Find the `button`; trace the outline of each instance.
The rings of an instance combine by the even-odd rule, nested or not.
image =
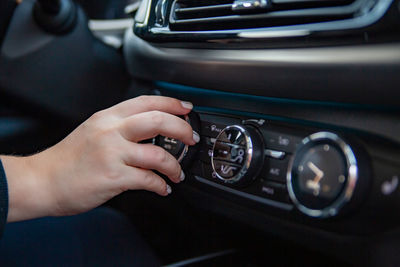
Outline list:
[[[201,135],[216,138],[218,135],[228,124],[224,125],[224,124],[213,123],[213,122],[202,121],[201,124]]]
[[[200,112],[199,117],[200,115],[201,125],[201,135],[203,135],[209,137],[216,138],[219,133],[226,127],[230,125],[240,124],[241,120],[237,119],[238,118],[226,117],[218,116],[206,114],[201,114]]]
[[[386,198],[396,197],[396,198],[400,199],[400,192],[399,188],[400,178],[400,168],[396,165],[388,162],[380,161],[376,160],[374,163],[374,167],[376,179],[376,184],[378,184],[380,188],[375,188],[381,192],[379,192],[381,197]]]
[[[294,153],[298,144],[301,143],[302,139],[301,137],[287,134],[276,131],[276,129],[272,129],[265,127],[261,127],[260,129],[263,135],[265,143],[266,148],[268,149],[286,152]],[[290,131],[290,129],[285,129],[285,131]]]
[[[261,173],[261,178],[265,178],[263,179],[268,180],[276,181],[282,183],[286,183],[287,170],[288,166],[288,159],[283,160],[279,160],[270,158],[267,158],[264,163],[264,167]]]
[[[264,152],[265,156],[277,159],[283,159],[286,154],[285,152],[273,150],[267,149],[266,148]]]
[[[288,192],[285,185],[279,183],[271,182],[262,182],[264,183],[260,183],[259,190],[259,195],[267,198],[270,199],[282,202],[288,203],[290,202]]]
[[[369,209],[373,212],[377,214],[382,214],[387,217],[393,218],[397,218],[397,212],[400,208],[400,167],[399,163],[395,162],[391,162],[384,160],[380,160],[373,159],[374,180],[372,188],[370,195],[371,201],[368,202]]]

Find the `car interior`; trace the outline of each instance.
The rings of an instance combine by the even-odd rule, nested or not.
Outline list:
[[[183,117],[202,138],[197,145],[190,147],[178,140],[160,136],[148,141],[165,149],[179,160],[187,176],[185,181],[172,187],[174,193],[165,198],[144,190],[126,192],[104,204],[126,215],[165,266],[398,266],[400,262],[400,59],[400,0],[20,0],[0,7],[9,9],[6,25],[0,31],[0,151],[4,154],[29,155],[56,144],[95,112],[139,95],[162,95],[192,102],[195,110]]]

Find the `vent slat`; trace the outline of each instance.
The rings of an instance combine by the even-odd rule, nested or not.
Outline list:
[[[279,4],[285,4],[292,3],[290,4],[297,3],[316,3],[323,2],[328,3],[339,2],[346,3],[349,1],[345,0],[272,0],[272,3]]]
[[[223,5],[219,5],[205,6],[197,7],[181,8],[177,8],[175,11],[176,14],[180,13],[197,12],[207,11],[214,10],[222,10],[226,9],[231,10],[232,6],[231,4],[225,4]]]
[[[279,26],[290,25],[299,25],[309,23],[321,22],[351,18],[361,7],[364,0],[272,0],[272,3],[268,7],[251,10],[244,12],[237,12],[232,9],[233,0],[213,0],[209,1],[201,0],[175,0],[173,3],[169,22],[171,30],[182,31],[196,31],[213,30],[236,29]]]
[[[196,18],[190,19],[186,19],[175,21],[176,24],[192,23],[201,22],[203,23],[208,21],[211,22],[234,21],[257,19],[262,19],[275,18],[273,19],[282,18],[291,18],[296,17],[300,18],[311,17],[321,17],[328,16],[330,17],[338,15],[343,16],[347,16],[349,13],[330,12],[322,13],[313,13],[311,14],[304,12],[284,11],[286,12],[273,12],[265,14],[249,15],[235,15],[219,17]]]
[[[227,16],[232,15],[232,6],[229,4],[223,4],[225,5],[221,5],[205,6],[199,7],[179,8],[175,9],[175,17],[179,19],[179,20],[188,19],[202,18],[206,17],[210,17]]]

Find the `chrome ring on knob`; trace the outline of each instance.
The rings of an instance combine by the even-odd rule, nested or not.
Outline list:
[[[226,183],[233,184],[239,182],[247,172],[250,166],[252,160],[253,154],[253,142],[251,137],[247,130],[243,127],[238,125],[231,125],[233,126],[228,126],[223,129],[218,135],[215,140],[212,151],[211,157],[211,161],[212,167],[215,173],[217,178],[225,182]],[[218,140],[225,131],[235,129],[241,132],[243,135],[245,139],[245,148],[246,146],[245,153],[246,157],[242,166],[239,172],[235,175],[233,177],[227,178],[221,176],[216,169],[216,167],[214,161],[214,153],[216,145],[216,144]]]

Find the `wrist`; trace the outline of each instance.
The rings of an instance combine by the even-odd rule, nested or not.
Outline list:
[[[54,209],[53,207],[52,192],[50,185],[50,178],[46,170],[46,166],[38,162],[35,155],[27,157],[1,156],[1,158],[6,175],[8,185],[9,203],[9,208],[7,221],[9,222],[32,219],[38,217],[51,216]]]

